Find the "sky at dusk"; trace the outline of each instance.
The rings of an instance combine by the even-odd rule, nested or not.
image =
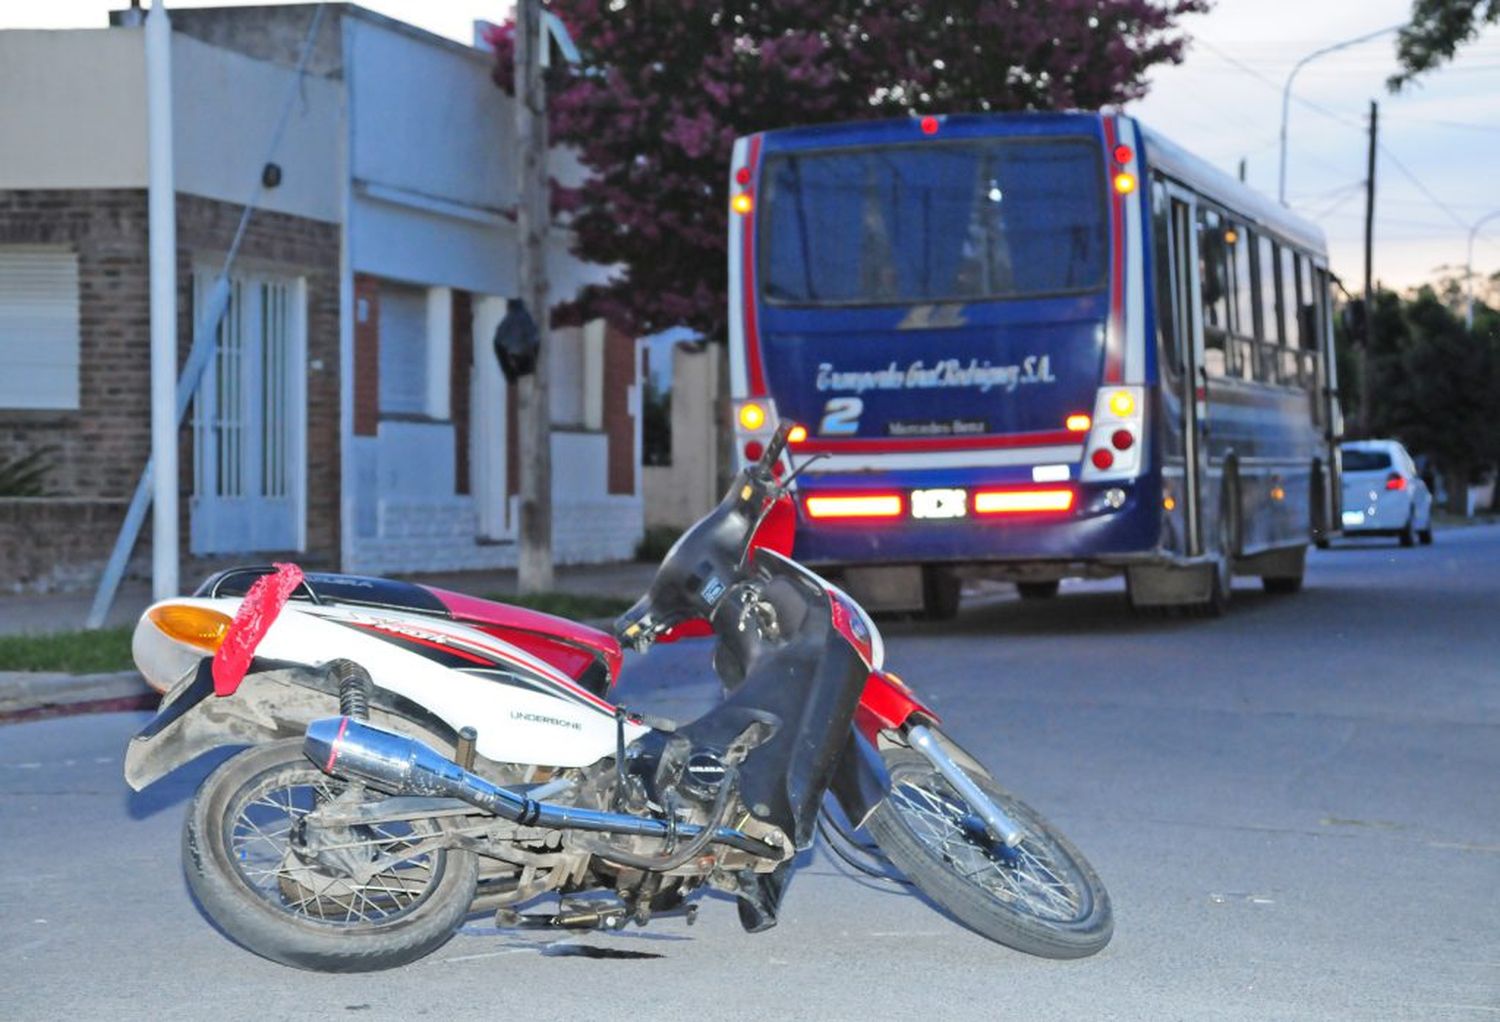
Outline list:
[[[1393,97],[1383,83],[1394,68],[1394,33],[1310,62],[1296,77],[1289,123],[1287,190],[1289,203],[1325,229],[1335,270],[1352,290],[1361,285],[1367,118],[1370,99],[1380,103],[1375,276],[1389,286],[1408,287],[1463,267],[1470,226],[1500,206],[1500,33],[1500,27],[1491,27],[1459,53],[1458,59]],[[1233,173],[1245,158],[1250,185],[1275,196],[1282,83],[1298,59],[1322,47],[1400,24],[1409,14],[1410,0],[1218,0],[1211,12],[1182,22],[1193,40],[1181,65],[1153,70],[1150,94],[1127,110],[1178,143]],[[510,3],[467,0],[370,0],[362,6],[470,44],[475,19],[504,20]],[[94,0],[0,0],[0,28],[105,26],[109,9],[125,5]],[[1477,235],[1474,267],[1485,274],[1500,271],[1500,220],[1498,216]],[[226,6],[222,4],[184,3],[169,6]]]

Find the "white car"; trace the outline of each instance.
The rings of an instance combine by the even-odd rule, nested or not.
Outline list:
[[[1343,513],[1342,524],[1345,536],[1391,535],[1398,536],[1402,546],[1412,546],[1418,539],[1423,545],[1432,543],[1433,497],[1403,445],[1396,440],[1374,439],[1342,444]]]

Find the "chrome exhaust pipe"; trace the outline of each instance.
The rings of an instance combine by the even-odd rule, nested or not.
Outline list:
[[[313,720],[306,729],[303,752],[326,773],[359,780],[394,795],[459,799],[479,809],[521,825],[681,840],[689,840],[703,831],[700,825],[681,822],[674,827],[661,820],[538,801],[493,783],[465,769],[421,741],[345,716]],[[711,841],[779,861],[783,856],[782,850],[729,827],[718,827]]]

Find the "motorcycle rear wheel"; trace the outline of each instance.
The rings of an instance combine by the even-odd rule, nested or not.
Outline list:
[[[882,752],[892,777],[892,792],[873,813],[866,826],[890,859],[921,891],[965,926],[987,938],[1026,953],[1053,959],[1082,958],[1096,953],[1108,944],[1113,932],[1112,907],[1103,883],[1079,851],[1036,811],[980,773],[970,777],[1026,834],[1014,852],[1014,862],[1007,861],[966,803],[924,756],[910,749],[894,748]]]
[[[326,972],[358,972],[392,968],[421,958],[446,942],[466,918],[477,884],[477,860],[471,851],[416,847],[439,832],[436,821],[351,826],[310,843],[306,815],[331,799],[378,799],[323,773],[302,754],[300,738],[250,748],[223,763],[201,784],[188,813],[183,835],[183,863],[189,886],[206,914],[232,939],[254,953],[288,966]],[[357,879],[354,869],[371,873]]]

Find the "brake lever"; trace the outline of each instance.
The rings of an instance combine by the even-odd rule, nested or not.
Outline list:
[[[807,458],[800,466],[794,465],[793,471],[783,480],[778,483],[779,490],[783,493],[789,489],[791,483],[808,467],[818,461],[830,457],[828,453],[818,453]],[[790,453],[787,458],[790,460]]]

